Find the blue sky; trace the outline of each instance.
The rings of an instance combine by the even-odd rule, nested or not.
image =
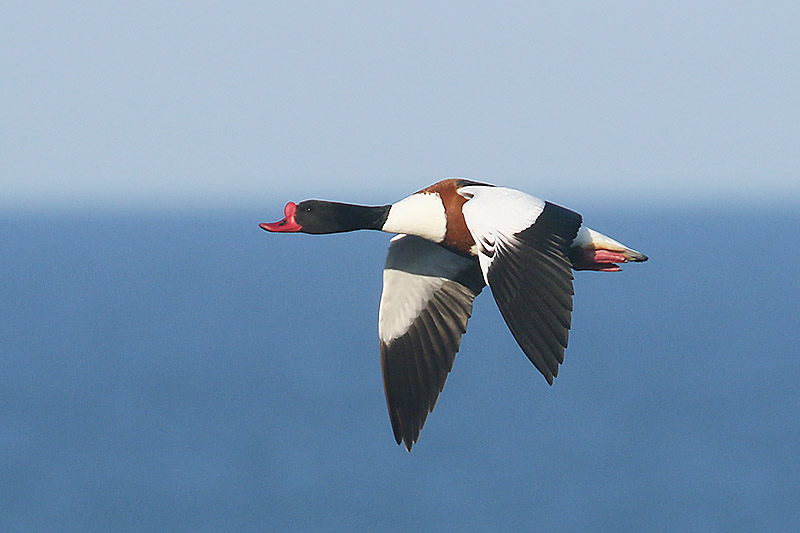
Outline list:
[[[318,197],[369,202],[391,201],[446,176],[464,176],[512,186],[564,203],[698,203],[718,201],[800,202],[800,75],[797,65],[799,5],[795,3],[674,2],[662,5],[634,2],[504,2],[490,6],[483,2],[436,3],[310,2],[145,2],[130,4],[110,2],[15,2],[0,7],[0,89],[3,99],[0,133],[1,205],[262,205],[280,208],[285,200]]]

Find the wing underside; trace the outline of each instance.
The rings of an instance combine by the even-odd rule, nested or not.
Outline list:
[[[402,236],[391,243],[387,257],[379,317],[379,328],[381,363],[387,403],[395,438],[398,444],[404,442],[409,451],[417,439],[428,414],[432,411],[450,370],[471,313],[473,300],[483,287],[483,281],[477,260],[459,256],[429,241],[411,236]]]

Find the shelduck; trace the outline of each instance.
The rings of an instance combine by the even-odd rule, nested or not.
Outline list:
[[[470,318],[474,299],[488,284],[503,318],[524,353],[551,386],[563,360],[571,322],[573,287],[572,270],[619,271],[619,263],[647,261],[647,256],[583,225],[579,213],[513,189],[456,178],[443,180],[390,205],[365,206],[317,200],[286,204],[282,221],[259,224],[266,231],[323,234],[369,229],[398,234],[390,242],[385,265],[378,321],[382,374],[390,419],[396,441],[411,450],[444,385]]]

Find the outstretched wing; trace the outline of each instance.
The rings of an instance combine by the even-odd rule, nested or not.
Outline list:
[[[395,438],[399,445],[403,440],[408,451],[417,440],[428,413],[432,411],[450,370],[471,313],[473,301],[484,285],[478,261],[455,254],[432,242],[414,236],[400,235],[392,239],[388,252],[383,278],[383,286],[379,314],[379,328],[381,363],[387,404]]]
[[[469,186],[458,190],[467,200],[462,209],[468,229],[476,242],[481,269],[505,321],[523,351],[550,384],[558,373],[559,364],[562,363],[571,323],[573,280],[568,251],[582,223],[581,215],[567,209],[512,189]]]

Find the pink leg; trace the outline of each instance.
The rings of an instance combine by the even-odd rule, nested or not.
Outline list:
[[[629,261],[622,253],[601,249],[582,249],[573,249],[570,256],[575,270],[590,270],[606,272],[614,272],[622,270],[616,263],[625,263]]]

